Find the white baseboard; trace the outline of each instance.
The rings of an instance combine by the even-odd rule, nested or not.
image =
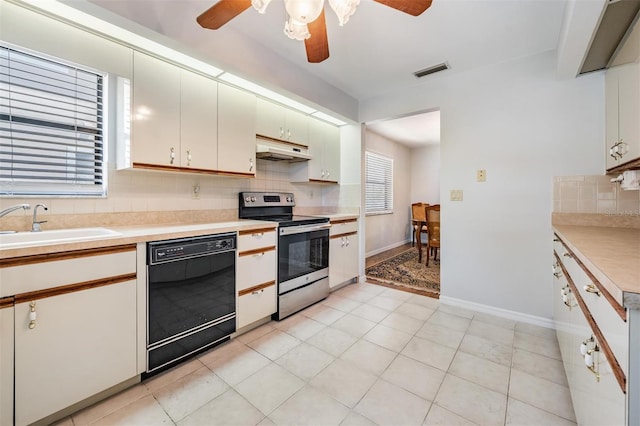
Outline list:
[[[552,319],[532,315],[481,304],[445,296],[440,296],[440,302],[449,305],[467,309],[517,321],[553,329],[555,328],[554,323]]]
[[[406,241],[401,241],[385,247],[378,249],[372,251],[365,254],[365,258],[368,257],[375,255],[394,248],[401,246],[405,244],[410,243],[410,240],[404,240]]]

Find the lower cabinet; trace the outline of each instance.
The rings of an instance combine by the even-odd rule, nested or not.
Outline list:
[[[625,342],[619,337],[628,329],[626,321],[621,318],[607,301],[592,278],[576,261],[573,254],[556,238],[553,262],[554,282],[554,320],[559,344],[577,421],[581,425],[627,425],[626,399],[628,370],[626,364],[629,346],[628,336]],[[609,326],[614,315],[618,316],[616,327]],[[603,315],[604,307],[603,303],[608,304],[607,316]],[[596,305],[590,298],[599,298]]]
[[[0,306],[0,397],[0,424],[27,425],[44,419],[48,422],[56,420],[56,413],[134,377],[138,374],[137,343],[137,286],[136,245],[129,245],[100,249],[93,249],[8,259],[0,267],[0,279],[3,285],[0,300],[11,301]]]
[[[331,221],[329,256],[329,273],[330,289],[359,276],[358,253],[358,235],[357,231],[358,227],[357,219],[340,219]]]
[[[244,231],[239,231],[238,238],[236,285],[237,297],[237,326],[238,330],[276,312],[277,306],[276,268],[277,264],[276,249],[276,235],[274,227],[256,230]]]

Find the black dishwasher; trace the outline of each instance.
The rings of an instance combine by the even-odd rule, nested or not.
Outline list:
[[[235,266],[236,236],[234,232],[207,236],[151,242],[147,244],[147,368],[145,376],[158,372],[188,357],[227,340],[236,328],[235,285]]]

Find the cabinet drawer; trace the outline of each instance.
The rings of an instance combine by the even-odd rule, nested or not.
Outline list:
[[[136,273],[136,245],[131,245],[102,249],[73,251],[60,253],[48,256],[35,256],[24,258],[8,259],[0,264],[0,280],[2,284],[0,297],[41,290],[65,285],[85,282],[104,278]]]
[[[344,234],[356,232],[358,231],[358,222],[354,219],[355,220],[343,221],[339,221],[331,222],[330,236],[334,236]]]
[[[260,229],[244,231],[239,231],[238,236],[238,242],[237,247],[240,254],[245,251],[249,251],[266,247],[271,247],[276,245],[276,233],[274,228],[265,228],[264,229]]]
[[[275,280],[276,274],[276,251],[274,247],[261,252],[243,255],[239,254],[237,263],[236,286],[238,291],[245,289],[267,282]]]
[[[245,293],[239,292],[238,302],[237,327],[239,329],[256,321],[271,315],[277,310],[276,299],[276,287],[275,282],[263,288],[256,289]]]

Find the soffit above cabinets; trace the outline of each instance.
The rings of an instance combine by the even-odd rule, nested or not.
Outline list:
[[[599,24],[588,50],[581,69],[580,74],[601,70],[614,65],[636,61],[639,53],[631,54],[630,49],[624,49],[627,40],[631,41],[634,32],[636,37],[640,36],[640,32],[634,29],[640,9],[640,2],[636,0],[608,0]],[[627,50],[624,57],[627,62],[621,62],[618,58],[623,50]]]

